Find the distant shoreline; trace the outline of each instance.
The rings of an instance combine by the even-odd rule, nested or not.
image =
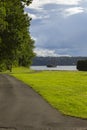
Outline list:
[[[32,66],[42,66],[50,64],[54,64],[60,66],[72,66],[77,65],[78,60],[87,60],[87,57],[35,57],[32,62]]]
[[[60,70],[64,71],[62,70],[67,71],[77,71],[75,64],[74,66],[61,66],[53,67],[41,66],[31,66],[30,68],[33,70],[54,70],[55,71]]]

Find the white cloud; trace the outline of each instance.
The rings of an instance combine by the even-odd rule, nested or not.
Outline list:
[[[33,51],[35,52],[37,56],[47,57],[48,56],[54,57],[65,56],[71,56],[69,55],[61,55],[56,53],[55,50],[44,49],[40,48],[37,48]]]
[[[37,38],[32,36],[32,38],[36,43],[37,39]]]
[[[65,9],[63,13],[63,14],[66,18],[66,16],[74,15],[79,13],[83,13],[84,12],[84,8],[80,7],[74,7],[66,9]]]
[[[56,4],[69,5],[77,5],[83,0],[33,0],[32,4],[28,7],[31,8],[41,10],[43,9],[42,6],[48,4]]]
[[[29,14],[27,15],[33,19],[33,20],[40,19],[45,19],[49,18],[49,15],[47,14],[43,16],[44,15],[37,14],[39,15],[33,14],[32,14],[28,12],[25,11],[25,14]]]
[[[38,18],[35,14],[27,13],[29,17],[31,17],[33,19],[37,19]]]
[[[37,48],[33,51],[35,52],[37,56],[44,56],[42,57],[51,56],[57,56],[57,54],[55,54],[55,50],[44,49],[40,48]]]

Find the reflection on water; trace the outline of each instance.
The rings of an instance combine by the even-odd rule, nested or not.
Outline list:
[[[62,66],[52,67],[40,66],[31,66],[31,69],[36,70],[73,70],[71,71],[76,70],[77,70],[76,67],[77,66]]]

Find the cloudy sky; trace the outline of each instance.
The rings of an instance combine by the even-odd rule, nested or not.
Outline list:
[[[87,0],[33,0],[32,4],[28,7],[25,8],[25,12],[27,12],[30,17],[32,17],[31,27],[30,28],[31,35],[35,40],[35,52],[36,52],[38,56],[87,56]]]

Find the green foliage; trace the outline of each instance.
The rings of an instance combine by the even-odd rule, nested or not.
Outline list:
[[[18,51],[18,60],[19,66],[23,66],[27,67],[31,65],[31,63],[32,63],[30,59],[32,59],[34,57],[34,53],[32,52],[31,47],[33,50],[33,46],[34,42],[31,38],[32,41],[30,45],[29,42],[30,39],[29,38],[28,42],[27,42],[24,44],[22,44]]]
[[[7,68],[6,69],[6,64],[2,63],[0,63],[0,72],[2,72],[6,70]]]
[[[5,1],[0,0],[0,60],[3,64],[5,60],[6,62],[4,63],[10,63],[10,65],[11,67],[15,60],[19,61],[20,56],[19,55],[18,57],[19,51],[21,55],[24,55],[24,59],[26,62],[27,67],[29,65],[31,61],[33,56],[34,56],[33,52],[34,44],[33,40],[31,38],[29,31],[29,29],[31,18],[29,18],[27,14],[24,13],[24,6],[22,2],[24,2],[24,4],[30,4],[31,2],[31,0],[20,0],[22,1],[17,0],[11,1],[13,0],[3,0]],[[29,49],[27,51],[26,47],[26,45]],[[26,55],[27,52],[27,57]]]
[[[87,60],[79,60],[77,63],[77,69],[81,71],[87,71]]]
[[[19,74],[19,73],[12,75],[14,76],[21,80],[30,86],[37,92],[55,108],[57,109],[64,114],[77,117],[86,118],[87,118],[87,72],[71,71],[73,72],[67,71],[42,71],[44,72],[31,73],[27,73],[27,71],[24,75],[24,73]]]
[[[1,2],[1,0],[0,1],[0,32],[4,32],[2,31],[6,28],[7,22],[5,20],[6,14],[5,3],[3,2]]]
[[[31,0],[21,0],[21,2],[23,2],[27,5],[28,5],[33,1]]]

